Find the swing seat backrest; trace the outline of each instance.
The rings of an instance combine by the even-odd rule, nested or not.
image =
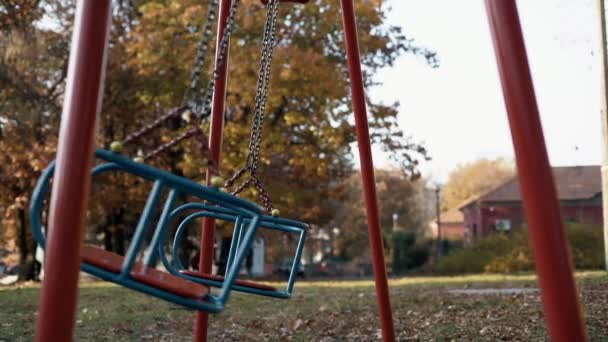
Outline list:
[[[222,310],[229,297],[236,275],[228,275],[221,289],[219,296],[208,295],[208,287],[172,274],[155,270],[150,265],[157,248],[162,242],[177,195],[197,196],[209,211],[220,210],[226,215],[232,215],[246,218],[250,221],[248,229],[254,232],[257,227],[261,209],[258,205],[212,188],[206,187],[192,181],[141,163],[137,163],[109,151],[98,149],[95,153],[96,158],[107,162],[92,169],[92,176],[111,171],[126,172],[154,183],[130,243],[125,257],[88,246],[83,247],[81,269],[95,276],[118,284],[189,308],[210,312],[218,312]],[[33,193],[30,211],[30,217],[33,235],[42,248],[46,246],[41,221],[44,200],[48,192],[55,165],[53,161],[42,174]],[[143,263],[136,262],[136,257],[141,252],[146,234],[160,201],[163,190],[170,190],[154,232],[148,255]]]

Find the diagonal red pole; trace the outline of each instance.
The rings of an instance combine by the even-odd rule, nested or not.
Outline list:
[[[45,276],[43,280],[36,334],[36,341],[73,341],[73,335],[78,289],[78,281],[80,262],[80,251],[83,241],[83,234],[90,182],[90,172],[93,155],[96,118],[101,106],[102,89],[106,60],[106,52],[111,15],[111,0],[80,0],[77,4],[64,103],[58,145],[56,169],[52,188],[47,245],[45,259]]]
[[[227,81],[227,74],[229,59],[229,48],[228,46],[223,63],[218,70],[218,77],[215,83],[210,127],[209,144],[211,155],[219,170],[220,162],[220,157],[223,135],[224,116]],[[214,255],[215,227],[215,221],[211,218],[204,218],[202,228],[202,234],[200,250],[199,270],[204,273],[211,274]],[[216,45],[216,66],[220,55],[219,41],[221,42],[228,18],[232,0],[221,0],[219,12]],[[198,311],[196,315],[193,340],[196,342],[203,342],[207,340],[209,313]],[[212,174],[208,171],[206,180],[208,185],[211,179]]]
[[[361,168],[362,179],[366,208],[371,251],[375,277],[377,298],[383,337],[384,342],[395,341],[395,336],[389,294],[387,275],[385,267],[383,242],[380,224],[378,203],[369,133],[364,89],[362,75],[355,14],[353,0],[341,0],[346,48],[351,85],[351,89]]]
[[[564,342],[587,340],[573,273],[573,268],[552,173],[547,153],[519,19],[515,0],[485,0],[495,49],[515,152],[524,208],[530,229],[530,241],[533,249],[547,327],[551,341]]]

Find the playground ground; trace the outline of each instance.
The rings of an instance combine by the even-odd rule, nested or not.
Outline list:
[[[397,333],[400,341],[547,341],[539,295],[533,275],[502,276],[494,275],[479,276],[404,278],[391,280],[391,293]],[[294,297],[288,301],[236,294],[224,312],[211,318],[210,341],[363,341],[380,340],[373,283],[369,281],[315,282],[299,282]],[[102,282],[82,283],[77,321],[76,336],[78,341],[191,341],[194,313],[158,300]],[[39,290],[37,283],[18,287],[0,287],[0,341],[32,341]],[[608,341],[608,277],[605,272],[586,272],[576,274],[585,307],[586,322],[591,341]]]

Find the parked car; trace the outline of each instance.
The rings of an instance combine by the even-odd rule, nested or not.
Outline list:
[[[293,259],[289,258],[285,258],[281,262],[277,264],[273,270],[273,273],[278,274],[284,275],[285,276],[289,276],[293,262]],[[300,262],[296,271],[296,276],[304,277],[305,275],[305,266],[301,263]]]

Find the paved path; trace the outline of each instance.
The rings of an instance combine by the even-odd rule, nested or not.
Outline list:
[[[453,294],[478,295],[499,295],[522,294],[534,294],[539,293],[539,289],[535,288],[487,288],[483,289],[459,289],[449,290],[448,293]]]

